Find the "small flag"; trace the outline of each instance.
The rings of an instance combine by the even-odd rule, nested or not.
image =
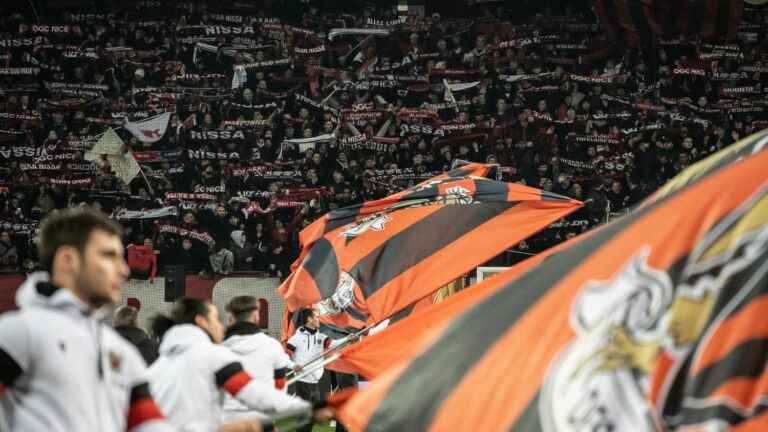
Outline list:
[[[126,122],[123,127],[130,132],[139,140],[146,143],[153,143],[159,141],[164,135],[168,126],[171,114],[172,113],[166,112],[166,113],[138,122],[131,122],[126,119]]]

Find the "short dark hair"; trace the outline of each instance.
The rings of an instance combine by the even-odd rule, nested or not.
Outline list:
[[[169,317],[162,314],[156,315],[151,324],[151,329],[155,338],[162,339],[163,336],[172,326],[182,324],[196,324],[195,319],[198,316],[207,317],[209,312],[209,303],[206,301],[189,297],[181,297],[174,304]]]
[[[100,211],[87,207],[78,207],[54,211],[42,221],[38,238],[37,247],[39,259],[43,269],[52,272],[53,260],[58,249],[64,246],[70,246],[75,248],[82,254],[90,236],[93,231],[100,230],[115,236],[122,236],[122,228]]]
[[[305,326],[314,312],[314,309],[310,308],[304,308],[300,310],[299,311],[297,317],[297,326],[300,327]]]
[[[226,311],[232,314],[236,322],[240,322],[247,321],[250,317],[253,311],[258,310],[258,300],[253,296],[243,295],[245,296],[237,296],[230,300],[230,301],[226,306]]]
[[[135,326],[137,321],[138,315],[138,310],[134,307],[128,305],[124,305],[117,309],[114,316],[114,327],[125,326]]]

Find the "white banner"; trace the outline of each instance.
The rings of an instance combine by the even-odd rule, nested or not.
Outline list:
[[[474,87],[480,84],[480,81],[477,81],[473,82],[468,82],[456,83],[448,84],[448,86],[453,92],[466,90]]]
[[[126,117],[126,122],[123,127],[130,132],[139,140],[146,143],[153,143],[159,141],[164,135],[168,126],[171,113],[168,112],[139,122],[129,122]]]
[[[170,216],[174,216],[178,215],[178,209],[173,206],[163,207],[163,208],[141,211],[121,210],[117,215],[117,219],[122,220],[145,219],[153,219]]]

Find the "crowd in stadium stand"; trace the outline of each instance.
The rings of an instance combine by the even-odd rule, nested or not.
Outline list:
[[[93,204],[124,223],[133,278],[153,279],[165,265],[183,265],[188,273],[225,274],[235,271],[258,271],[285,278],[298,252],[298,231],[329,210],[383,197],[450,168],[456,160],[499,164],[502,181],[518,182],[585,201],[587,206],[518,247],[506,264],[589,229],[635,204],[688,165],[766,126],[768,109],[762,84],[768,77],[768,46],[764,23],[739,34],[738,43],[721,44],[665,39],[652,48],[611,48],[590,11],[568,15],[540,15],[522,22],[513,11],[499,9],[500,17],[453,18],[436,15],[404,19],[367,10],[355,15],[325,15],[311,4],[286,12],[237,13],[195,3],[138,1],[107,11],[84,10],[41,16],[37,22],[30,13],[4,13],[0,19],[0,271],[28,272],[37,267],[33,237],[38,221],[52,209]],[[143,169],[126,185],[103,160],[92,163],[82,157],[108,127],[114,128]],[[122,127],[125,121],[138,122],[168,112],[172,115],[163,137],[154,143],[144,142]]]

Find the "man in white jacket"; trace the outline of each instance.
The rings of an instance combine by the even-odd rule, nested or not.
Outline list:
[[[286,374],[293,368],[293,363],[279,341],[261,332],[259,326],[259,309],[258,300],[252,296],[237,296],[227,304],[228,320],[229,326],[225,335],[225,341],[221,344],[240,357],[245,371],[249,373],[253,379],[280,390],[284,389]],[[227,397],[224,406],[226,418],[239,418],[249,415],[254,415],[253,411],[232,397]]]
[[[146,365],[135,347],[102,322],[106,314],[104,307],[119,300],[123,283],[130,272],[124,259],[120,228],[100,213],[83,208],[55,212],[41,223],[37,252],[46,271],[32,274],[18,290],[15,301],[21,310],[7,313],[0,317],[0,410],[5,427],[14,431],[70,432],[74,431],[131,432],[172,431],[154,402],[144,377]]]
[[[225,394],[229,394],[252,410],[267,412],[312,412],[312,404],[287,394],[252,378],[243,368],[240,358],[228,349],[219,345],[223,338],[224,330],[215,307],[211,303],[191,298],[181,298],[175,304],[170,318],[159,316],[153,325],[155,334],[162,336],[159,359],[148,369],[148,381],[158,403],[170,422],[184,432],[208,432],[223,427],[222,406]],[[330,410],[324,409],[317,412],[317,418],[330,418]],[[268,425],[257,420],[252,423],[255,427]]]

